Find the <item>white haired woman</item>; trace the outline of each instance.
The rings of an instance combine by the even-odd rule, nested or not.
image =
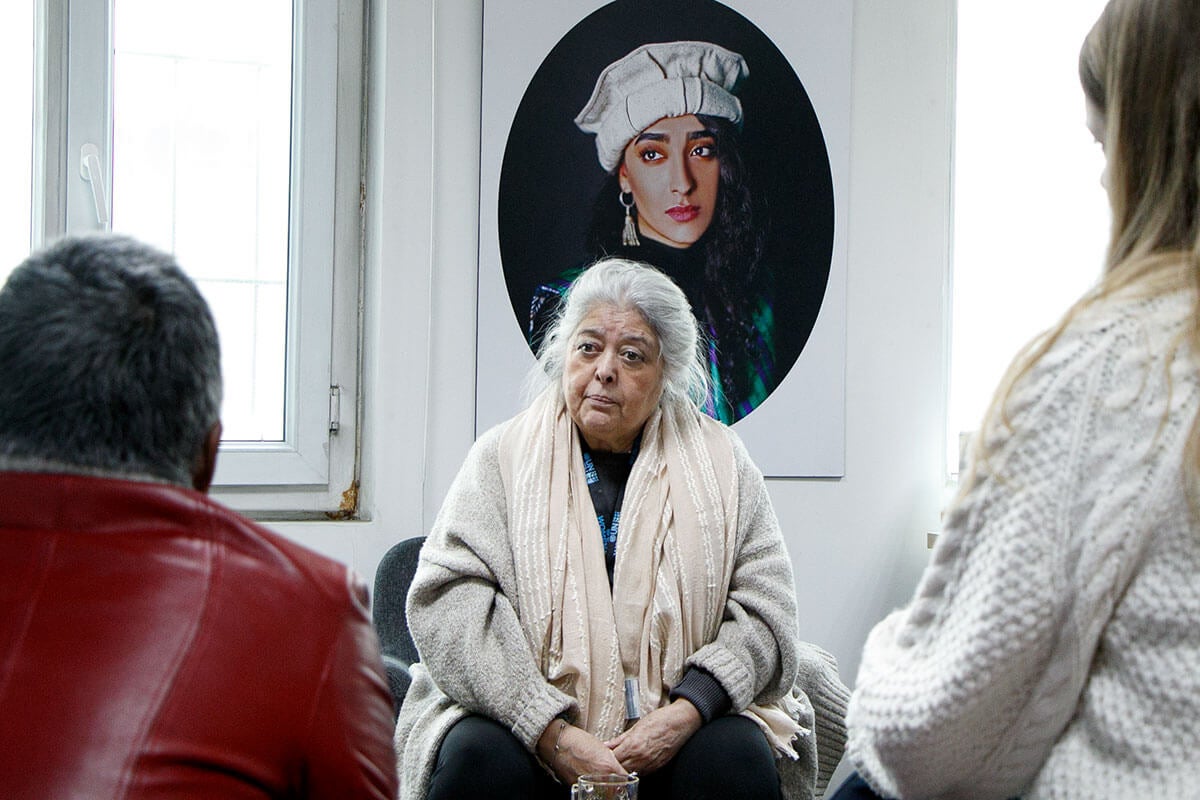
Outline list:
[[[423,549],[407,607],[420,658],[396,728],[403,797],[566,797],[568,785],[583,773],[639,773],[643,797],[810,798],[822,787],[841,755],[846,690],[828,653],[798,640],[792,566],[761,475],[733,431],[698,411],[706,389],[697,324],[681,290],[660,272],[644,264],[610,258],[591,267],[574,283],[542,349],[533,377],[540,386],[526,411],[483,435],[470,451]]]

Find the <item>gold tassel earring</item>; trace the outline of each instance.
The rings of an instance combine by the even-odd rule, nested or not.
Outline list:
[[[640,246],[640,241],[637,232],[637,226],[630,211],[634,206],[633,196],[631,192],[619,192],[619,201],[625,212],[624,225],[622,233],[622,246],[633,247]],[[628,202],[625,200],[628,194]]]

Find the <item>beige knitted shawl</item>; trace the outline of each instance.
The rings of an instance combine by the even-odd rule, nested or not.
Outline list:
[[[690,408],[659,408],[648,420],[624,496],[613,586],[609,587],[599,527],[587,487],[576,430],[556,387],[551,387],[506,429],[498,447],[517,579],[516,611],[543,673],[553,685],[578,700],[578,725],[604,740],[625,729],[624,681],[636,677],[642,716],[666,703],[670,687],[681,679],[687,657],[717,637],[735,562],[738,512],[737,474],[732,446],[722,426]],[[792,697],[770,707],[752,706],[743,713],[758,722],[777,752],[795,757],[790,741],[799,731]]]

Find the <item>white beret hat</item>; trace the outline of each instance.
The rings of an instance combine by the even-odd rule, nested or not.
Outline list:
[[[743,107],[733,93],[750,72],[742,55],[710,43],[694,41],[677,41],[643,45],[604,69],[587,104],[573,121],[583,132],[596,134],[596,145],[600,163],[607,172],[613,170],[620,162],[624,148],[636,136],[659,119],[694,114],[722,117],[740,125]]]

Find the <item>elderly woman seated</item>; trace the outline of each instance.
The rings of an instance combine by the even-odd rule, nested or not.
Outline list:
[[[420,658],[396,728],[403,798],[567,797],[569,784],[585,773],[639,773],[642,797],[809,798],[821,789],[842,753],[846,696],[831,656],[798,640],[792,566],[762,477],[734,432],[698,411],[707,389],[696,321],[680,288],[644,264],[614,259],[599,262],[578,277],[545,341],[533,379],[543,384],[527,410],[483,435],[469,453],[425,545],[407,606]]]

